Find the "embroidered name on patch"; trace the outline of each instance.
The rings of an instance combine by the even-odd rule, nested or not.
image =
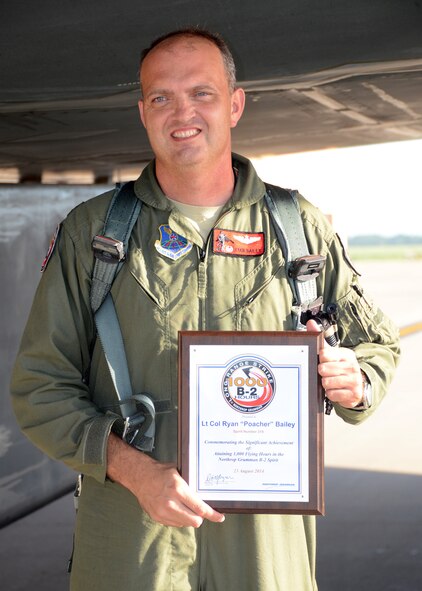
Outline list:
[[[155,249],[161,254],[173,260],[176,260],[187,254],[192,248],[192,243],[187,242],[187,239],[173,231],[169,225],[162,225],[159,227],[160,239],[155,242]]]
[[[217,254],[223,254],[233,256],[261,256],[265,251],[265,237],[264,233],[239,232],[230,230],[223,230],[217,228],[213,230],[213,252]]]

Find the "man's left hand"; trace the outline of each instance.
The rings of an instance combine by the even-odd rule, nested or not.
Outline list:
[[[354,408],[362,402],[363,396],[363,384],[361,371],[355,354],[352,349],[341,347],[331,347],[324,341],[323,346],[319,352],[319,357],[318,372],[322,379],[322,385],[328,399],[341,405],[346,408]],[[306,325],[307,331],[315,331],[319,332],[322,328],[313,320],[309,320]]]

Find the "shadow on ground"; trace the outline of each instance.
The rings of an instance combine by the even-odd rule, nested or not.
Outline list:
[[[327,468],[326,473],[326,517],[318,517],[318,554],[317,567],[319,591],[422,591],[422,476]],[[67,561],[71,551],[74,514],[72,495],[66,496],[0,530],[0,560],[1,588],[5,591],[24,591],[31,589],[46,591],[64,591],[68,588]]]
[[[319,591],[422,591],[422,476],[328,468],[326,472],[326,516],[318,518],[318,551],[317,568]]]

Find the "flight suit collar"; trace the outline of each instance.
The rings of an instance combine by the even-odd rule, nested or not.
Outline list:
[[[224,208],[223,212],[229,209],[239,209],[243,207],[249,206],[259,201],[265,195],[265,185],[258,176],[251,162],[242,156],[233,153],[232,158],[233,166],[236,176],[236,183],[234,191]],[[155,174],[155,159],[148,164],[134,184],[135,192],[138,198],[149,206],[162,210],[172,210],[173,206],[162,191],[157,181]]]

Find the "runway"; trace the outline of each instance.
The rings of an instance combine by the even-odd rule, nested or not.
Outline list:
[[[422,261],[362,263],[357,267],[363,273],[362,282],[379,306],[401,327],[402,351],[401,362],[389,393],[377,411],[368,421],[357,427],[352,427],[330,417],[325,421],[326,491],[326,517],[318,519],[318,581],[320,591],[422,591],[422,433],[419,420],[422,415],[421,361],[422,341]]]
[[[389,394],[373,417],[358,427],[347,426],[333,414],[325,419],[326,497],[326,517],[318,517],[318,541],[317,576],[320,591],[422,591],[422,432],[420,424],[422,413],[421,370],[422,332],[415,328],[403,334],[401,363]],[[68,588],[67,561],[71,551],[74,514],[72,496],[67,495],[48,506],[0,530],[0,560],[1,588],[5,591],[63,591]],[[363,283],[380,306],[402,327],[422,325],[422,261],[389,262],[358,264],[363,275]]]

